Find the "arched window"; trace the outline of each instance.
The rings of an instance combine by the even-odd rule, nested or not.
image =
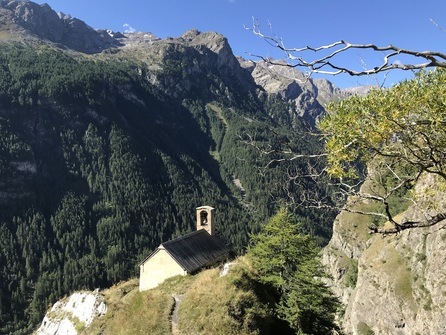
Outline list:
[[[201,226],[206,226],[208,223],[208,215],[207,211],[204,210],[200,212],[200,222]]]

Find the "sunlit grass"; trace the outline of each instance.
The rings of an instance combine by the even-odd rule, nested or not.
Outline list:
[[[147,334],[162,335],[170,333],[170,322],[169,318],[173,303],[173,299],[171,295],[158,290],[152,290],[144,292],[139,292],[137,287],[133,283],[114,287],[104,292],[106,298],[108,309],[107,314],[103,317],[96,320],[84,333],[93,334],[101,334],[101,333],[118,335],[129,334]]]
[[[268,296],[256,291],[253,269],[244,258],[239,258],[234,264],[227,275],[221,277],[219,269],[206,270],[192,276],[178,276],[169,279],[156,288],[145,292],[139,292],[137,279],[117,285],[103,292],[109,310],[106,315],[94,321],[92,325],[84,330],[83,334],[115,334],[119,335],[130,334],[172,334],[171,316],[175,305],[174,296],[181,296],[178,312],[178,324],[179,334],[188,335],[197,334],[228,335],[232,334],[243,335],[260,334],[262,329],[269,326],[272,315],[267,303],[259,300]]]
[[[199,274],[189,289],[184,295],[179,311],[180,327],[181,334],[241,334],[259,334],[262,326],[266,326],[270,315],[266,304],[260,301],[258,294],[254,293],[255,286],[252,280],[249,267],[244,259],[240,259],[238,264],[234,265],[227,276],[220,277],[217,269],[205,271]]]

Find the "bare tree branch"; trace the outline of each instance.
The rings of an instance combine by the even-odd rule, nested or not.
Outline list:
[[[442,212],[423,221],[407,221],[403,223],[399,224],[393,228],[386,228],[370,227],[372,233],[389,234],[399,233],[404,230],[414,228],[420,228],[433,226],[446,219],[446,213]]]
[[[445,32],[446,32],[446,29],[440,26],[437,22],[432,19],[429,20],[436,26],[436,27]]]
[[[263,33],[257,20],[253,19],[253,26],[245,28],[261,38],[271,45],[284,52],[286,58],[289,62],[285,64],[260,55],[253,54],[251,55],[274,65],[305,68],[309,71],[306,74],[308,79],[313,73],[335,75],[346,73],[352,76],[360,76],[371,75],[396,69],[405,70],[417,70],[432,67],[446,67],[446,54],[435,51],[418,51],[401,48],[390,44],[386,46],[380,46],[373,44],[356,44],[343,40],[338,41],[330,44],[314,47],[309,45],[301,48],[290,48],[286,46],[282,38],[273,33],[271,24],[269,24],[271,33],[268,35]],[[356,50],[361,49],[384,52],[384,55],[382,63],[372,68],[364,68],[361,70],[354,70],[337,64],[335,60],[336,56],[349,50]],[[309,51],[316,53],[328,50],[329,54],[313,60],[306,60],[303,54]],[[420,60],[419,62],[401,64],[399,61],[393,61],[396,57],[403,55],[408,55]],[[440,28],[432,19],[431,21]]]

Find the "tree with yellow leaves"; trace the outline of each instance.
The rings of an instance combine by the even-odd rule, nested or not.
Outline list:
[[[349,99],[328,105],[328,115],[318,125],[325,141],[325,150],[327,161],[326,171],[329,176],[339,181],[340,188],[365,199],[383,204],[384,211],[377,213],[367,213],[384,217],[392,223],[394,228],[386,231],[395,232],[408,228],[433,225],[446,218],[446,210],[424,215],[424,219],[417,221],[396,222],[394,218],[395,212],[392,208],[390,199],[403,190],[409,190],[423,174],[431,174],[437,176],[440,181],[446,182],[446,70],[440,68],[433,71],[420,71],[413,80],[404,81],[388,89],[375,89],[366,96],[354,96]],[[367,191],[361,191],[343,181],[362,180],[367,175],[373,182]],[[367,163],[368,169],[364,175],[362,168]]]

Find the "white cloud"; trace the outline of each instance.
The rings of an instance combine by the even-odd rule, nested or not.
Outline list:
[[[136,32],[136,29],[135,29],[127,23],[125,23],[124,25],[123,23],[124,32],[127,33],[132,33]]]

